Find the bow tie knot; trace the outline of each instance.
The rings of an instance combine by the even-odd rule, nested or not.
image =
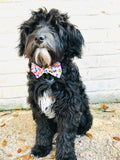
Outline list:
[[[35,74],[33,75],[37,76],[35,77],[38,78],[44,74],[44,73],[48,74],[48,73],[58,78],[60,78],[62,73],[61,63],[60,62],[56,62],[54,65],[50,66],[47,68],[41,68],[35,64],[33,63],[32,62],[31,68],[31,72]]]

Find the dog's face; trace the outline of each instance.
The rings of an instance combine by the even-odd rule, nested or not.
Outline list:
[[[24,51],[25,57],[29,58],[31,61],[35,63],[41,67],[47,67],[54,63],[60,59],[60,55],[62,47],[60,41],[59,37],[55,30],[49,24],[47,25],[42,22],[38,25],[36,27],[34,31],[28,35],[26,40],[25,49]]]
[[[33,12],[31,18],[23,23],[20,28],[21,31],[20,36],[20,42],[19,47],[20,57],[24,54],[26,58],[29,58],[30,62],[34,62],[35,63],[41,67],[47,67],[53,64],[58,61],[62,61],[64,59],[68,59],[72,58],[75,56],[81,57],[81,49],[83,42],[83,38],[79,30],[73,25],[68,21],[68,16],[65,14],[61,14],[58,10],[54,9],[50,10],[48,13],[46,9],[39,9],[39,11],[37,12]]]

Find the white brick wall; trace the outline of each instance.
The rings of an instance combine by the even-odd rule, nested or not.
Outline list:
[[[110,102],[120,102],[120,0],[86,0],[88,1],[80,0],[45,0],[31,0],[27,1],[19,0],[0,0],[0,109],[21,108],[21,106],[25,107],[29,105],[26,104],[27,89],[26,84],[27,80],[26,79],[27,63],[24,59],[17,56],[17,51],[16,47],[18,43],[19,36],[17,27],[18,28],[21,23],[29,17],[31,9],[36,9],[40,7],[44,6],[49,9],[52,8],[57,8],[65,12],[69,13],[71,22],[77,25],[81,31],[84,37],[85,41],[85,45],[83,51],[84,52],[82,60],[75,59],[75,61],[79,67],[80,73],[85,84],[87,93],[89,96],[91,103]]]

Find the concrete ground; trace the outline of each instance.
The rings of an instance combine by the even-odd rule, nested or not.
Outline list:
[[[94,117],[93,125],[92,127],[88,132],[87,136],[76,138],[75,143],[75,149],[77,157],[78,160],[120,160],[120,104],[118,103],[116,104],[107,104],[108,108],[104,105],[99,104],[95,105],[91,105],[91,111]],[[0,160],[30,160],[37,159],[30,155],[30,148],[34,145],[35,137],[35,124],[32,118],[32,114],[31,110],[26,110],[22,111],[14,111],[0,112]],[[51,159],[55,160],[55,141],[54,139],[53,146],[53,150],[47,157],[43,158],[39,158],[39,160],[46,160]]]

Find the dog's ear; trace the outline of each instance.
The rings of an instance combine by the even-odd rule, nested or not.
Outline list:
[[[20,36],[18,48],[19,50],[19,56],[23,56],[25,47],[26,39],[26,34],[25,29],[22,24],[20,28],[19,27],[20,31]]]
[[[26,40],[29,34],[32,33],[35,28],[36,24],[40,21],[37,21],[35,20],[37,16],[31,15],[33,16],[22,24],[21,25],[19,28],[20,32],[19,45],[18,44],[19,52],[19,56],[23,56],[25,48],[26,42]]]
[[[72,59],[74,56],[78,56],[76,57],[81,58],[82,50],[82,45],[84,45],[84,39],[81,33],[77,27],[71,24],[70,23],[67,27],[68,34],[67,39],[68,39],[68,43],[70,51],[69,52]]]

